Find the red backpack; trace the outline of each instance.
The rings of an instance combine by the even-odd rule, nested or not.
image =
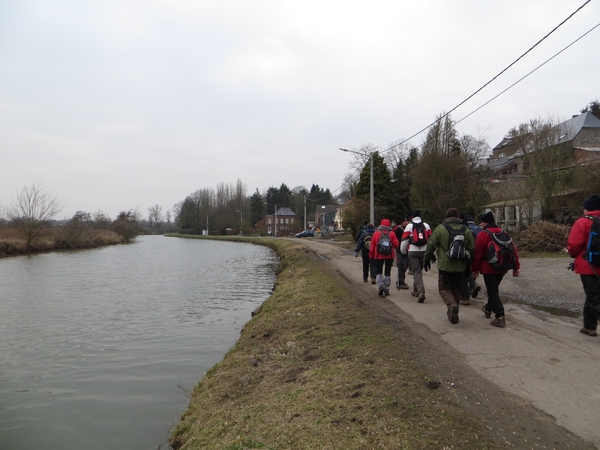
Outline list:
[[[515,247],[510,236],[504,230],[494,233],[488,230],[482,230],[491,236],[491,240],[488,245],[488,247],[483,259],[490,264],[493,270],[501,272],[512,270],[515,268],[516,262],[516,254]]]
[[[427,244],[427,235],[425,226],[423,222],[415,223],[413,221],[412,226],[413,224],[412,232],[410,236],[410,243],[419,247]]]

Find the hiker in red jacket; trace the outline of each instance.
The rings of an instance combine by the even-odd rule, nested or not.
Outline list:
[[[593,217],[600,219],[600,195],[593,195],[583,203],[584,217],[577,219],[569,234],[567,251],[571,257],[575,258],[574,263],[574,272],[580,275],[586,297],[583,310],[583,327],[579,331],[590,336],[598,336],[597,330],[598,322],[600,315],[600,266],[595,265],[583,258],[586,252],[589,236],[592,225]]]
[[[480,272],[483,276],[488,296],[488,303],[481,308],[486,318],[490,318],[493,312],[496,316],[489,324],[498,327],[505,327],[505,315],[504,308],[499,296],[499,285],[507,271],[498,271],[493,269],[490,263],[486,260],[489,245],[492,240],[492,236],[488,233],[498,233],[503,230],[495,224],[494,214],[490,211],[481,216],[480,221],[480,226],[484,229],[478,235],[475,241],[474,257],[471,269],[474,277],[477,278]],[[514,247],[514,254],[513,277],[519,277],[520,264],[516,247]]]
[[[375,263],[377,270],[376,280],[379,290],[379,296],[388,295],[391,283],[391,273],[394,257],[394,248],[399,249],[399,242],[394,232],[392,232],[390,220],[382,219],[381,224],[375,232],[372,238],[369,253],[369,257]],[[387,244],[390,252],[384,254],[388,249],[384,249],[382,244]]]

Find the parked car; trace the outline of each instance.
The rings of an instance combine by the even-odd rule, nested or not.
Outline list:
[[[296,234],[295,236],[299,238],[306,237],[314,237],[314,233],[315,229],[314,227],[309,230],[305,230],[301,232]]]

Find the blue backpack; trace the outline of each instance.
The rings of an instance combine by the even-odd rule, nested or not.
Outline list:
[[[592,264],[600,266],[600,219],[592,216],[587,215],[584,216],[592,220],[592,224],[585,252],[583,256],[585,260]]]

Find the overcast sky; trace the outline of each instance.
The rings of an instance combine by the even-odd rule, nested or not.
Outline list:
[[[65,206],[60,217],[70,217],[76,210],[103,211],[113,217],[122,209],[137,208],[147,217],[147,208],[157,203],[166,210],[195,190],[243,180],[249,194],[285,183],[291,188],[316,184],[335,192],[342,184],[352,155],[338,151],[339,147],[358,149],[365,143],[384,148],[417,132],[477,90],[582,5],[586,0],[435,0],[409,1],[163,0],[0,0],[0,206],[8,206],[22,187],[36,182],[55,194]],[[568,119],[591,101],[600,98],[600,31],[599,27],[549,63],[456,127],[461,134],[484,135],[493,148],[510,128],[537,116]],[[599,0],[594,0],[486,89],[451,114],[456,121],[461,119],[599,23]],[[415,146],[422,143],[424,134],[410,140]]]

